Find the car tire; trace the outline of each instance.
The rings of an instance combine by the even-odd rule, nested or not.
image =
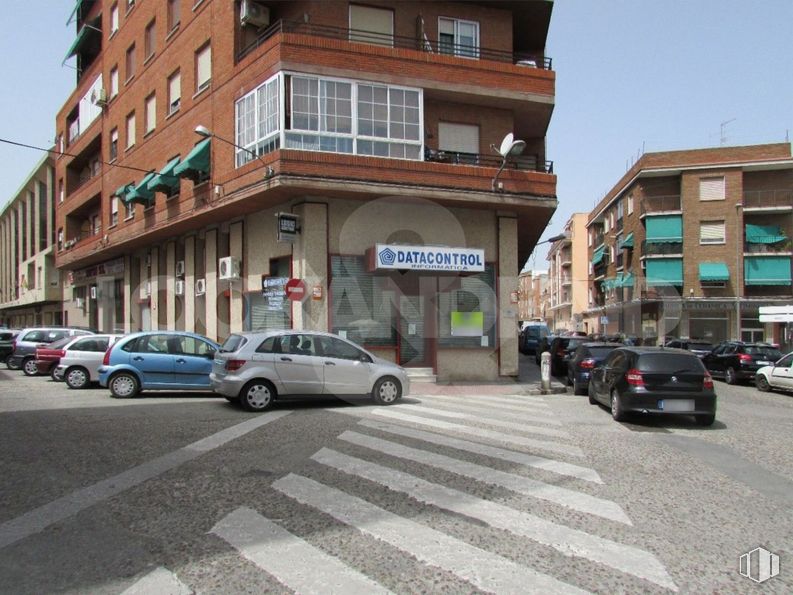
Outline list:
[[[10,370],[19,370],[20,368],[19,364],[18,364],[13,360],[9,357],[6,361],[7,368]]]
[[[71,389],[83,389],[87,387],[90,381],[88,371],[81,367],[73,367],[66,370],[64,374],[64,379],[67,385]]]
[[[762,392],[771,392],[771,387],[766,377],[762,374],[758,374],[755,379],[755,383],[758,390]]]
[[[387,376],[379,379],[375,384],[371,396],[375,403],[379,405],[392,405],[400,399],[402,394],[402,388],[400,383],[395,377]]]
[[[118,398],[133,398],[140,392],[140,384],[137,378],[134,374],[127,372],[120,372],[113,375],[107,383],[113,397]]]
[[[730,385],[735,385],[737,382],[737,376],[735,371],[732,367],[728,367],[725,372],[725,382]]]
[[[697,425],[704,426],[712,426],[715,421],[715,413],[710,414],[698,415],[695,417]]]
[[[273,384],[266,380],[259,379],[253,380],[247,383],[240,392],[239,401],[244,409],[251,412],[261,412],[269,409],[272,405],[276,397],[276,390]]]
[[[23,372],[26,376],[38,376],[38,370],[35,361],[32,357],[30,357],[23,360],[22,364],[22,368]]]
[[[586,394],[581,388],[576,378],[573,381],[573,394],[578,396]]]
[[[593,405],[598,403],[594,395],[594,391],[592,382],[590,380],[590,382],[587,389],[588,399],[589,403]]]
[[[55,366],[51,369],[50,374],[52,381],[57,382],[59,382],[60,381],[56,375],[57,366]]]
[[[611,411],[612,417],[614,421],[621,422],[626,420],[626,414],[622,407],[620,396],[616,390],[612,390],[611,397]]]

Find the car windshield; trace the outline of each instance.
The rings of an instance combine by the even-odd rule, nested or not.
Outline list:
[[[761,357],[761,358],[775,361],[781,357],[782,357],[782,353],[778,350],[774,348],[766,346],[746,346],[745,353],[749,355]]]
[[[646,353],[640,355],[637,366],[640,371],[651,373],[669,373],[694,372],[701,373],[705,370],[700,359],[693,354],[671,353]]]
[[[527,336],[530,337],[535,338],[539,338],[540,336],[540,328],[538,327],[527,327],[526,332]]]
[[[220,352],[236,352],[246,341],[245,337],[240,335],[232,334],[225,340],[220,349]]]

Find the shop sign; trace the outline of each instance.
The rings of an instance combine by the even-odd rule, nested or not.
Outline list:
[[[296,242],[297,236],[300,230],[299,225],[299,216],[289,213],[277,213],[277,242]]]
[[[94,278],[98,276],[112,275],[116,275],[124,272],[124,261],[123,256],[119,258],[90,267],[74,271],[70,283],[72,284]]]
[[[375,269],[450,271],[455,272],[484,272],[484,250],[480,249],[384,244],[377,244],[375,248]]]
[[[283,310],[285,300],[287,296],[286,286],[289,280],[287,277],[276,277],[262,276],[262,294],[267,303],[266,308],[270,311],[279,311]]]

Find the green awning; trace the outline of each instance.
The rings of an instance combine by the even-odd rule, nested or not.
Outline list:
[[[65,25],[69,25],[75,17],[80,9],[83,2],[83,0],[77,0],[73,9]]]
[[[778,226],[766,226],[751,224],[746,224],[746,242],[757,244],[774,244],[786,240],[787,238]]]
[[[628,248],[633,249],[634,247],[634,235],[632,231],[621,241],[620,249]]]
[[[672,285],[679,286],[683,286],[683,262],[681,258],[647,259],[645,275],[647,286]]]
[[[592,265],[597,265],[604,258],[605,254],[606,246],[602,246],[595,251],[592,258]]]
[[[783,286],[791,284],[791,257],[787,256],[759,256],[755,257],[744,257],[745,285]]]
[[[616,281],[618,281],[614,278],[607,278],[602,280],[602,284],[601,286],[603,290],[608,291],[615,288],[616,286]]]
[[[133,189],[135,184],[126,184],[121,186],[112,193],[111,196],[115,196],[119,197],[123,199],[129,190]]]
[[[136,202],[148,207],[154,197],[154,193],[146,187],[155,174],[156,173],[152,172],[147,174],[139,184],[129,190],[124,197],[124,202],[127,204]]]
[[[183,161],[175,166],[173,173],[178,176],[188,178],[194,181],[198,180],[202,174],[208,175],[210,170],[210,144],[211,138],[207,138],[196,144]]]
[[[90,28],[84,25],[80,29],[75,40],[69,49],[64,59],[64,61],[74,56],[87,38],[90,30]]]
[[[629,273],[625,275],[624,275],[622,279],[621,287],[626,288],[632,288],[634,284],[634,277],[633,273]]]
[[[180,157],[177,156],[166,164],[159,172],[152,177],[147,186],[150,191],[157,192],[155,191],[169,192],[174,188],[178,188],[180,182],[179,177],[174,174],[174,169],[180,162]]]
[[[730,276],[728,268],[726,264],[722,262],[706,262],[702,263],[699,263],[699,277],[700,281],[713,282],[728,281]]]
[[[646,239],[647,243],[673,243],[682,242],[682,215],[663,215],[661,216],[647,216],[646,221]]]

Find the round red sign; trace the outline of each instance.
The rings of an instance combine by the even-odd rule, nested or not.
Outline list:
[[[285,288],[287,298],[294,301],[302,301],[306,296],[306,287],[303,280],[293,278],[286,283]]]

